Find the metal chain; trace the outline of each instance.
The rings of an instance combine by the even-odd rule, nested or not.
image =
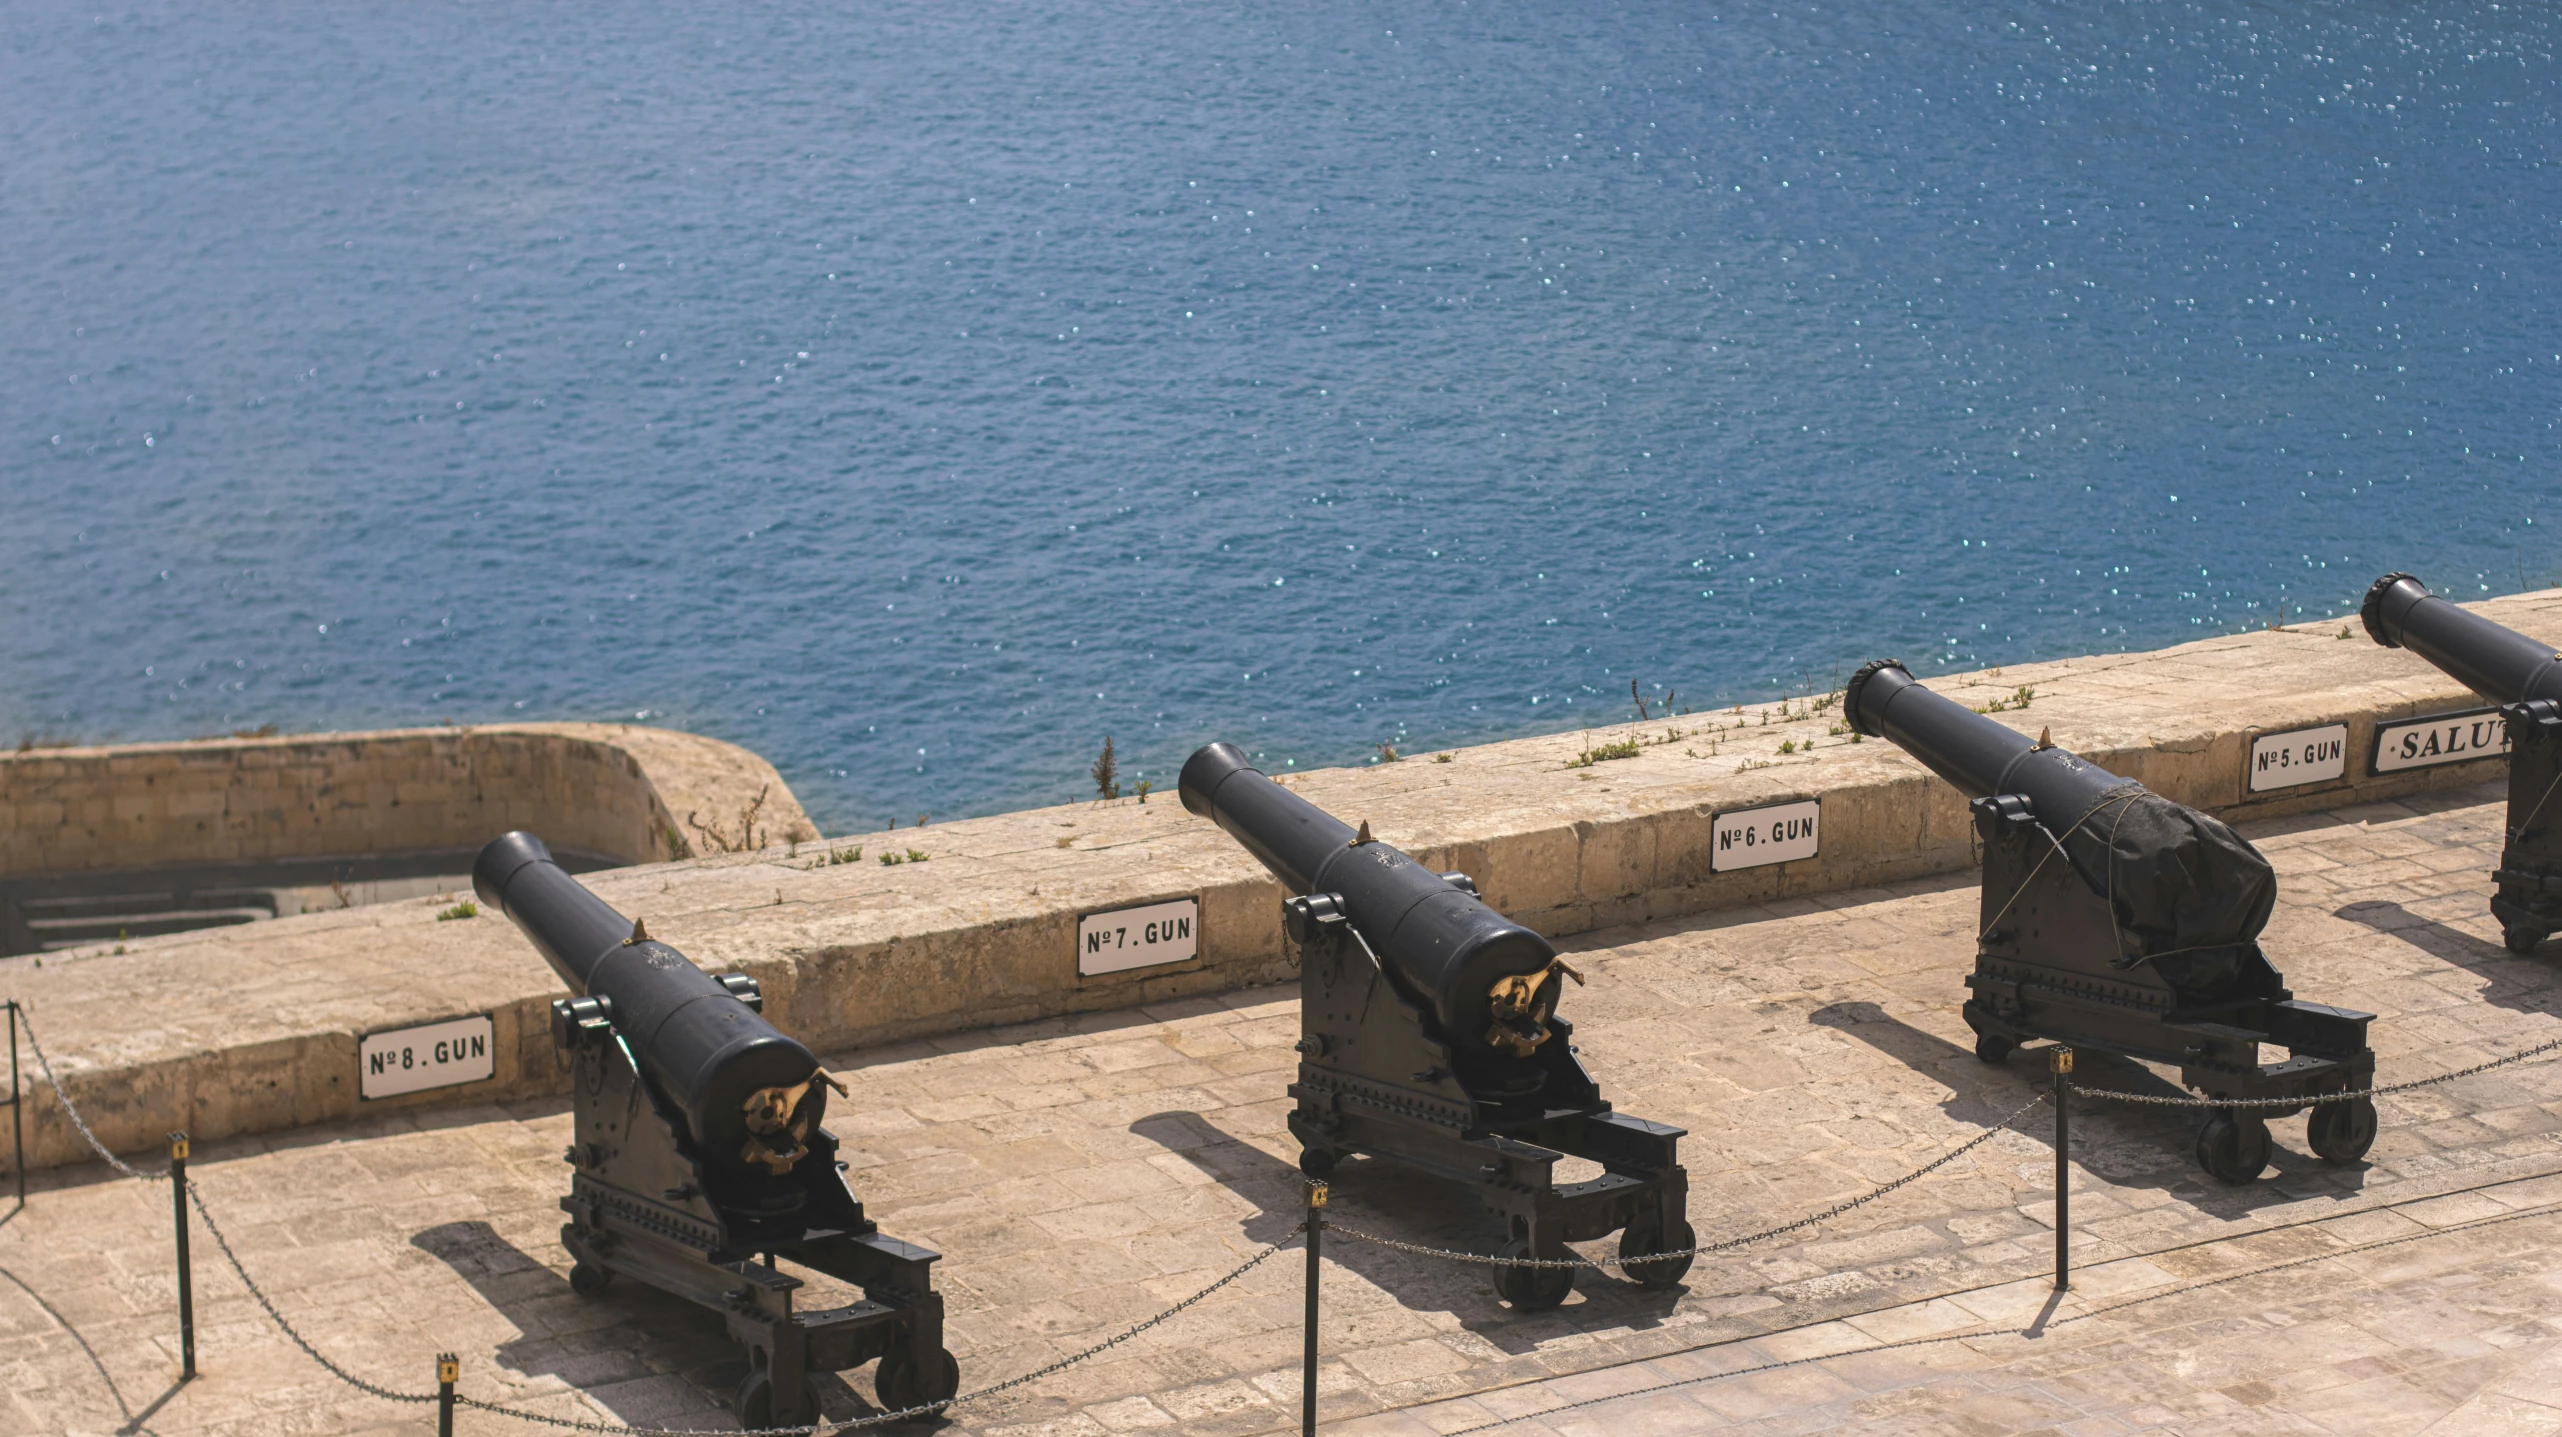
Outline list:
[[[1842,1201],[1827,1209],[1769,1229],[1685,1248],[1633,1257],[1603,1258],[1514,1259],[1433,1247],[1375,1235],[1329,1221],[1325,1230],[1368,1243],[1417,1255],[1488,1266],[1530,1269],[1614,1269],[1639,1268],[1679,1259],[1728,1251],[1825,1222],[1884,1197],[1932,1172],[2008,1130],[2011,1124],[2049,1097],[2041,1092],[1996,1124],[1922,1166],[1858,1196]]]
[[[1161,1324],[1213,1295],[1287,1248],[1307,1228],[1303,1222],[1216,1281],[1164,1311],[1086,1349],[1028,1373],[947,1400],[840,1421],[827,1420],[795,1427],[750,1429],[768,1437],[854,1430],[941,1413],[951,1407],[983,1399],[1039,1380],[1094,1357]],[[737,1437],[738,1429],[684,1429],[646,1428],[551,1417],[457,1395],[456,1404],[557,1429],[609,1434],[615,1437]]]
[[[148,1182],[168,1181],[168,1173],[141,1170],[127,1163],[106,1147],[96,1135],[55,1075],[33,1026],[30,1009],[19,1003],[17,1013],[46,1083],[54,1090],[58,1103],[83,1139],[107,1163],[125,1176]]]
[[[2196,1110],[2205,1109],[2240,1111],[2299,1108],[2311,1104],[2367,1099],[2397,1094],[2452,1081],[2562,1051],[2562,1038],[2557,1038],[2527,1049],[2466,1068],[2421,1079],[2352,1091],[2312,1094],[2304,1097],[2233,1100],[2142,1094],[2104,1089],[2086,1089],[2074,1084],[2070,1091],[2080,1097],[2115,1101],[2140,1106]]]
[[[1288,1247],[1307,1228],[1304,1222],[1205,1288],[1165,1310],[1097,1344],[1034,1371],[951,1399],[842,1421],[825,1420],[801,1426],[751,1429],[751,1436],[798,1437],[870,1427],[936,1414],[961,1403],[982,1399],[1039,1380],[1087,1360],[1164,1323],[1226,1287]],[[200,1187],[189,1185],[186,1196],[229,1268],[280,1331],[328,1374],[370,1396],[395,1403],[422,1404],[439,1401],[439,1394],[403,1392],[376,1384],[347,1371],[318,1350],[290,1322],[247,1271],[207,1207]],[[644,1427],[552,1417],[456,1394],[456,1405],[558,1429],[633,1437],[740,1437],[740,1428],[684,1429]],[[147,1182],[168,1182],[169,1173],[140,1170],[121,1160],[101,1142],[57,1080],[22,1006],[19,1015],[44,1077],[79,1134],[98,1155],[123,1175]]]
[[[1308,1230],[1304,1220],[1277,1242],[1271,1244],[1210,1285],[1163,1312],[1089,1348],[1034,1371],[952,1399],[954,1403],[981,1399],[1033,1382],[1097,1355],[1166,1321],[1229,1285],[1290,1246],[1292,1242]]]
[[[939,1413],[958,1404],[981,1399],[1040,1380],[1100,1354],[1162,1324],[1228,1286],[1285,1249],[1307,1229],[1304,1222],[1214,1282],[1162,1312],[1090,1347],[1028,1373],[942,1401],[840,1421],[824,1420],[798,1426],[749,1429],[767,1437],[799,1437],[871,1427]],[[189,1186],[188,1198],[230,1269],[273,1322],[301,1351],[334,1377],[368,1395],[391,1402],[421,1404],[439,1401],[439,1393],[406,1393],[376,1384],[347,1371],[315,1348],[282,1313],[246,1270],[205,1205],[200,1187]],[[552,1417],[457,1394],[456,1405],[557,1429],[632,1437],[738,1437],[740,1429],[673,1429]]]
[[[437,1400],[436,1394],[410,1394],[383,1387],[352,1374],[318,1351],[285,1317],[248,1274],[206,1206],[200,1187],[189,1185],[186,1195],[227,1264],[278,1328],[308,1356],[335,1377],[369,1395],[384,1400],[401,1403],[425,1403]]]

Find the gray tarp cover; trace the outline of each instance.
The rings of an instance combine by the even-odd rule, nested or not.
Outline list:
[[[2230,984],[2243,969],[2239,947],[2253,943],[2272,913],[2276,890],[2273,869],[2257,850],[2221,821],[2130,784],[2102,795],[2062,841],[2068,859],[2092,892],[2111,900],[2121,948],[2120,967],[2151,959],[2166,981],[2183,990],[2216,990]]]

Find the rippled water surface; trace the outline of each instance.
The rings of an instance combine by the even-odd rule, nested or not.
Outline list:
[[[101,738],[511,719],[642,719],[735,739],[771,757],[831,833],[1071,799],[1107,732],[1129,777],[1164,781],[1191,745],[1220,735],[1299,766],[1622,719],[1631,680],[1691,704],[1800,692],[1881,653],[1937,669],[2136,647],[2345,609],[2387,567],[2471,596],[2562,580],[2562,92],[2554,9],[2513,4],[1272,5],[795,3],[69,6],[21,0],[0,46],[0,730]]]

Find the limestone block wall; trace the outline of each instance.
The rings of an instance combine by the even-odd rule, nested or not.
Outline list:
[[[0,874],[68,873],[117,868],[470,847],[510,828],[531,828],[556,843],[650,863],[735,844],[744,811],[764,793],[754,824],[770,842],[816,837],[816,831],[771,765],[743,748],[692,735],[631,726],[542,724],[291,736],[0,753]]]

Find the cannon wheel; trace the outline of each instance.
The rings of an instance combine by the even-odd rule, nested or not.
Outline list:
[[[2539,926],[2528,924],[2505,924],[2503,930],[2504,944],[2513,953],[2524,957],[2534,949],[2549,935],[2548,930]]]
[[[881,1358],[875,1373],[875,1390],[884,1411],[901,1411],[939,1402],[948,1402],[957,1394],[959,1383],[957,1360],[948,1350],[940,1349],[928,1367],[921,1370],[907,1347],[895,1347]]]
[[[1978,1036],[1974,1051],[1979,1060],[1992,1065],[2003,1064],[2016,1045],[2015,1041],[1999,1034],[1987,1033]]]
[[[749,1373],[740,1383],[733,1395],[733,1413],[744,1429],[753,1430],[775,1426],[774,1396],[769,1370],[759,1367]],[[815,1387],[805,1378],[802,1384],[802,1411],[814,1421],[820,1410]]]
[[[569,1276],[569,1284],[574,1294],[586,1298],[596,1298],[605,1292],[611,1280],[611,1273],[605,1268],[584,1262],[574,1263]]]
[[[1343,1154],[1334,1150],[1318,1148],[1303,1148],[1297,1164],[1304,1175],[1322,1182],[1334,1172]]]
[[[2371,1099],[2358,1099],[2322,1103],[2314,1106],[2307,1128],[2308,1145],[2326,1162],[2335,1165],[2352,1164],[2366,1155],[2378,1133],[2378,1115]]]
[[[1677,1219],[1671,1232],[1663,1233],[1658,1215],[1649,1213],[1631,1222],[1623,1231],[1619,1249],[1623,1274],[1647,1289],[1667,1289],[1679,1282],[1693,1264],[1694,1254],[1643,1263],[1637,1261],[1657,1253],[1696,1247],[1695,1233],[1688,1221]]]
[[[1494,1268],[1494,1288],[1499,1298],[1521,1311],[1532,1312],[1550,1310],[1561,1304],[1571,1290],[1574,1272],[1572,1268],[1541,1268],[1501,1265]],[[1527,1239],[1516,1238],[1505,1243],[1495,1256],[1508,1262],[1517,1262],[1533,1256]]]
[[[2239,1187],[2254,1181],[2266,1167],[2273,1147],[2266,1122],[2254,1114],[2236,1114],[2228,1110],[2217,1110],[2201,1128],[2196,1139],[2195,1156],[2199,1166],[2222,1183]]]

